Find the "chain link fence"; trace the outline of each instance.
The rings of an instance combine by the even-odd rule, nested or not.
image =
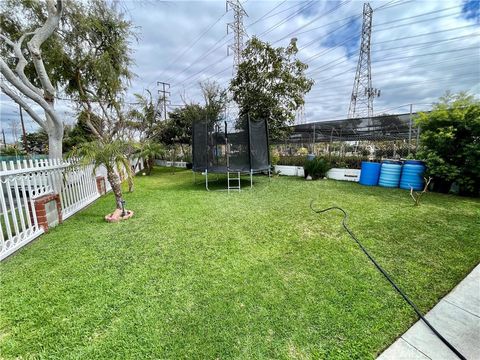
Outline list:
[[[374,160],[391,159],[397,159],[415,156],[418,148],[420,130],[415,124],[414,118],[416,114],[385,115],[367,118],[348,119],[318,122],[296,125],[292,128],[292,132],[288,138],[283,141],[274,142],[274,151],[281,157],[311,154],[341,158],[350,158]]]

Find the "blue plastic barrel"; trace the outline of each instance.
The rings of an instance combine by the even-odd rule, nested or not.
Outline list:
[[[400,183],[400,188],[410,190],[412,186],[415,191],[424,189],[423,188],[424,181],[423,176],[426,169],[425,165],[422,161],[416,160],[406,160],[403,166]]]
[[[361,170],[359,182],[360,184],[370,186],[376,186],[378,183],[380,173],[381,165],[380,163],[362,161],[361,166]]]
[[[400,179],[401,175],[402,166],[401,162],[388,160],[382,162],[379,180],[379,185],[383,187],[395,188],[399,186]]]

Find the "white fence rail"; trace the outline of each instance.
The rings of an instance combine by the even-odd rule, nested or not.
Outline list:
[[[103,176],[105,180],[106,191],[110,191],[111,187],[106,178],[106,167],[100,167],[93,171],[93,165],[82,166],[60,160],[24,160],[13,162],[1,162],[0,167],[0,260],[5,258],[44,232],[39,225],[34,204],[36,198],[52,193],[58,194],[60,199],[62,218],[64,220],[85,207],[100,197],[97,189],[96,176]],[[132,159],[132,164],[137,172],[143,169],[143,161],[139,159]]]

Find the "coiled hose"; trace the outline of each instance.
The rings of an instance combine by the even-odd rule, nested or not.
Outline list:
[[[419,317],[448,348],[459,358],[463,360],[466,360],[466,357],[464,356],[449,342],[436,330],[424,316],[420,310],[399,287],[395,283],[389,275],[377,262],[369,253],[353,233],[347,226],[348,215],[345,210],[337,206],[334,206],[320,210],[314,209],[313,205],[314,201],[313,199],[310,203],[310,207],[314,212],[318,214],[334,210],[338,210],[342,212],[343,216],[342,225],[345,230],[350,236],[358,245],[365,254],[375,266],[384,276],[390,283],[394,288],[402,297],[414,310]]]

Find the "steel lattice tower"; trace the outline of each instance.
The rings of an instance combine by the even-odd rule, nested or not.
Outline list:
[[[363,10],[363,16],[362,35],[359,58],[356,70],[356,74],[354,82],[348,114],[348,118],[370,117],[373,116],[373,98],[380,96],[380,90],[372,88],[371,69],[371,62],[370,49],[373,11],[369,3],[364,3]]]
[[[248,16],[244,9],[239,0],[226,0],[226,10],[232,9],[234,13],[234,21],[227,24],[227,35],[230,28],[233,32],[234,36],[234,43],[229,45],[227,49],[227,54],[229,54],[228,50],[232,49],[234,57],[234,70],[235,72],[242,60],[242,52],[244,48],[244,43],[243,39],[244,35],[247,35],[243,24],[243,17]]]

